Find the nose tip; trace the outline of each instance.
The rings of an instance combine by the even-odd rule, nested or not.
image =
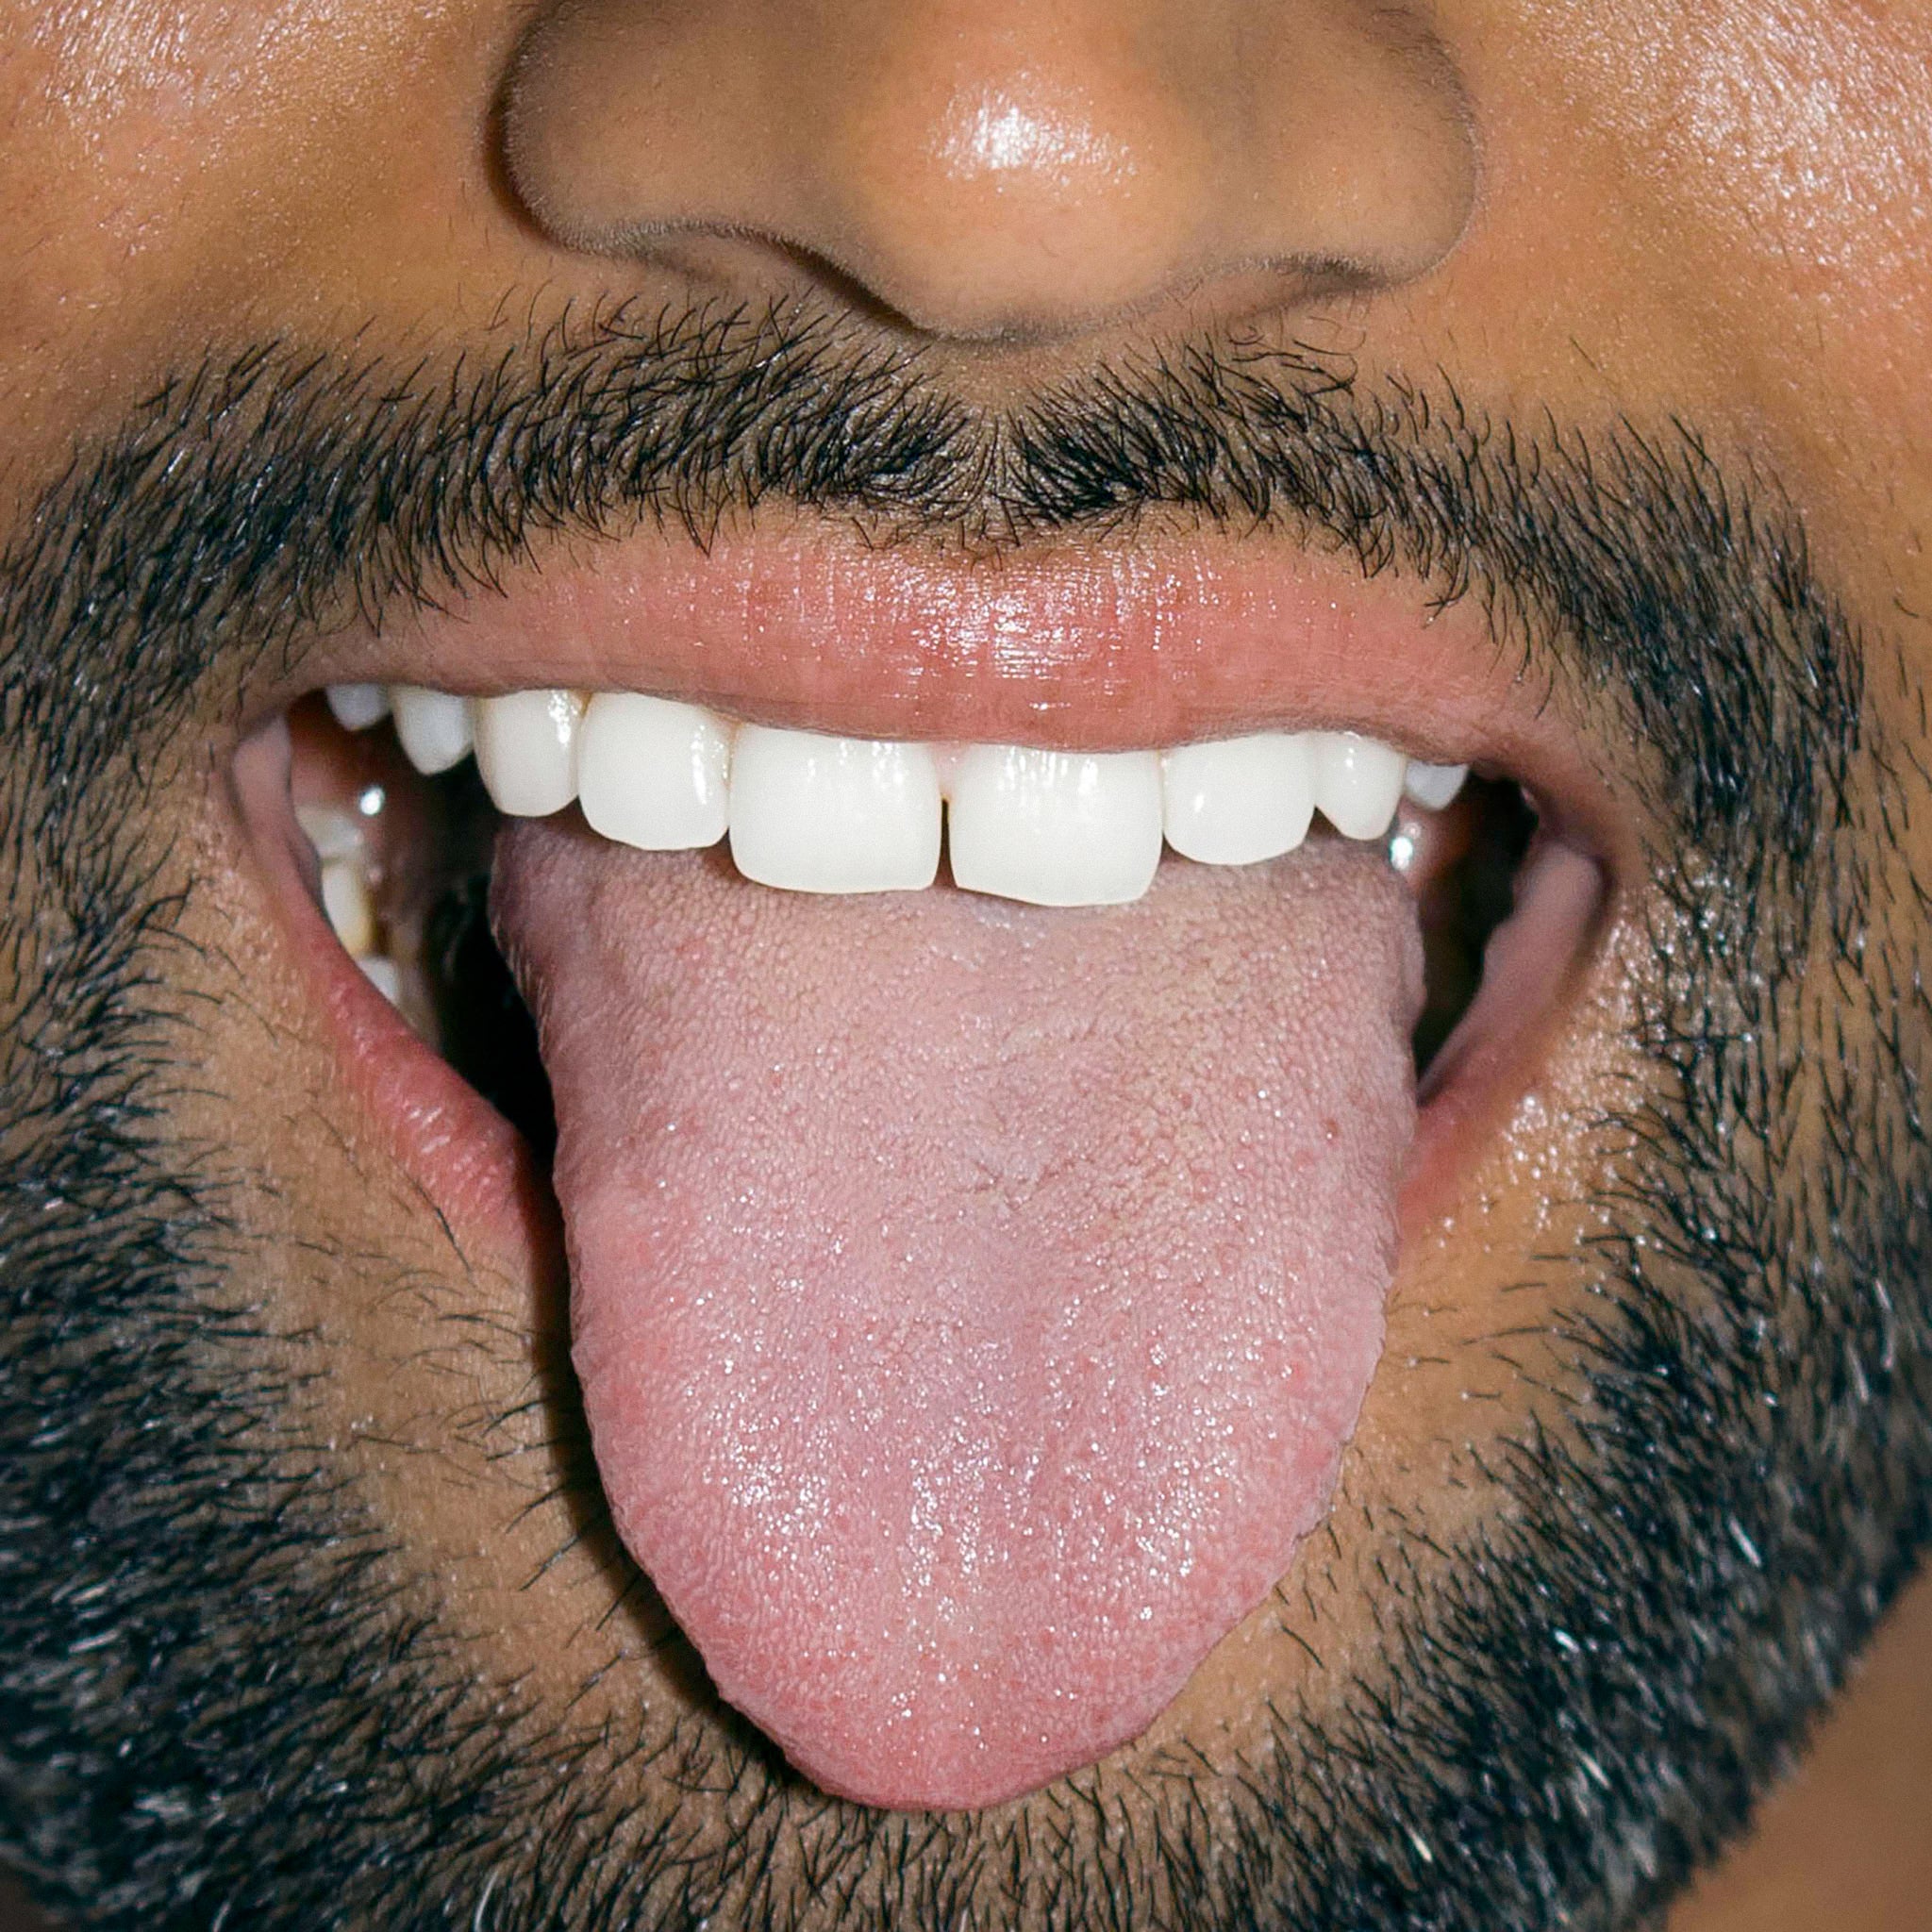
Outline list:
[[[774,249],[819,263],[926,336],[962,340],[1064,336],[1138,313],[1174,296],[1252,306],[1292,301],[1313,287],[1386,285],[1422,275],[1455,245],[1474,192],[1474,141],[1454,70],[1417,24],[1351,0],[558,0],[528,34],[507,95],[504,127],[508,174],[528,208],[558,241],[604,254],[650,253],[671,236],[704,235],[745,256]]]
[[[902,94],[883,103],[849,145],[871,161],[839,171],[824,200],[821,233],[845,271],[923,333],[964,339],[1058,334],[1137,308],[1206,273],[1220,251],[1222,223],[1209,206],[1214,157],[1161,102],[1117,91],[1108,115],[1091,93],[1035,72],[963,82],[926,114]]]

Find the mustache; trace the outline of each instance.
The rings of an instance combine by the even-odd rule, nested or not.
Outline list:
[[[1156,515],[1234,533],[1279,532],[1350,558],[1365,576],[1405,572],[1439,605],[1476,596],[1532,673],[1570,683],[1662,757],[1661,810],[1689,841],[1728,866],[1773,864],[1788,886],[1843,798],[1862,709],[1857,639],[1810,571],[1802,525],[1775,486],[1745,466],[1723,467],[1692,426],[1521,425],[1474,408],[1448,379],[1364,381],[1344,356],[1225,336],[1145,346],[995,407],[964,394],[934,358],[824,311],[709,308],[565,316],[491,356],[474,348],[438,361],[262,345],[169,380],[46,490],[0,558],[0,666],[25,732],[72,776],[188,714],[211,667],[292,652],[320,627],[488,587],[549,535],[605,536],[649,521],[708,541],[726,520],[775,504],[854,525],[874,544],[924,543],[974,563],[1070,539],[1123,541]]]

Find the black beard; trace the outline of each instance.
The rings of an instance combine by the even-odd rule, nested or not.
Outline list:
[[[492,365],[403,369],[263,350],[172,386],[47,491],[0,563],[11,922],[0,960],[5,1347],[0,1357],[0,1851],[61,1908],[108,1926],[418,1925],[1292,1926],[1299,1932],[1630,1926],[1656,1909],[1729,1830],[1906,1577],[1927,1533],[1931,1163],[1919,1109],[1929,1019],[1917,966],[1926,923],[1899,850],[1924,781],[1866,711],[1864,679],[1896,652],[1855,630],[1810,575],[1797,520],[1759,480],[1723,470],[1690,431],[1528,432],[1293,349],[1189,343],[992,415],[951,397],[931,369],[813,318],[697,314],[567,324]],[[1489,1528],[1422,1574],[1386,1518],[1382,1664],[1318,1711],[1283,1709],[1273,1757],[1224,1779],[1225,1813],[1202,1806],[1182,1765],[1078,1776],[1000,1816],[907,1819],[821,1799],[724,1722],[654,1740],[658,1779],[690,1799],[620,1811],[585,1772],[627,1745],[474,1686],[445,1631],[387,1591],[383,1533],[345,1470],[301,1441],[299,1391],[263,1372],[250,1242],[227,1208],[225,1163],[170,1128],[197,1050],[181,919],[149,802],[175,731],[221,712],[247,670],[359,607],[376,616],[484,581],[540,537],[669,520],[703,536],[771,500],[969,556],[1069,536],[1112,539],[1153,516],[1286,531],[1453,598],[1477,596],[1528,674],[1647,754],[1649,802],[1671,832],[1646,898],[1657,965],[1639,985],[1638,1041],[1661,1076],[1596,1124],[1607,1147],[1638,1149],[1592,1252],[1555,1340],[1575,1383],[1470,1479],[1494,1491]]]

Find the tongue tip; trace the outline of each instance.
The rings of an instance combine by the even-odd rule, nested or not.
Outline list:
[[[914,1712],[885,1725],[839,1724],[813,1729],[808,1735],[783,1735],[770,1711],[760,1719],[757,1698],[727,1698],[776,1740],[791,1766],[828,1795],[881,1809],[907,1811],[975,1811],[1020,1799],[1130,1744],[1154,1723],[1181,1686],[1161,1686],[1124,1712],[1116,1699],[1069,1711],[1058,1725],[1049,1722],[1025,1736],[991,1738],[971,1713],[925,1721]]]
[[[1136,1742],[1167,1714],[1210,1654],[1269,1602],[1302,1540],[1326,1511],[1340,1467],[1340,1445],[1332,1456],[1282,1473],[1279,1541],[1247,1547],[1124,1624],[1103,1618],[1104,1629],[1057,1619],[1050,1630],[1029,1624],[998,1591],[955,1635],[942,1666],[926,1644],[893,1642],[876,1623],[861,1668],[855,1649],[802,1664],[797,1653],[698,1609],[689,1624],[718,1693],[776,1743],[793,1768],[830,1796],[896,1811],[977,1811],[1020,1799]]]

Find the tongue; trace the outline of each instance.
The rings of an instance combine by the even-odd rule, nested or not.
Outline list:
[[[1398,1176],[1413,1121],[1407,1042],[1421,979],[1410,897],[1377,852],[1324,840],[1278,863],[1228,873],[1169,863],[1149,897],[1129,908],[1051,913],[941,889],[910,895],[822,899],[745,885],[714,855],[641,855],[547,821],[514,825],[500,847],[495,907],[500,933],[536,1013],[558,1123],[556,1178],[572,1256],[575,1368],[617,1529],[701,1653],[716,1686],[825,1790],[891,1807],[973,1807],[1019,1794],[1141,1734],[1217,1641],[1265,1597],[1323,1510],[1381,1342]]]

